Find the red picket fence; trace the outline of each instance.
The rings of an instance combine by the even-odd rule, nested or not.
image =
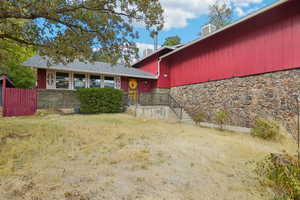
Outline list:
[[[35,89],[23,89],[9,88],[5,88],[4,91],[4,101],[3,112],[3,116],[7,117],[18,116],[24,116],[33,115],[36,113],[37,107],[37,90]]]

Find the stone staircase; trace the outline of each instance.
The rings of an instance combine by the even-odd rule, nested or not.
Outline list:
[[[136,116],[153,118],[158,119],[167,119],[172,118],[172,120],[183,123],[190,124],[195,124],[193,120],[186,110],[185,111],[182,105],[173,97],[171,95],[169,91],[168,91],[163,93],[159,93],[139,94],[139,96],[138,101],[133,104],[127,103],[130,105],[134,105],[128,109],[130,113],[131,112],[135,113]]]
[[[174,113],[177,118],[178,122],[189,124],[195,124],[192,118],[188,113],[188,112],[183,109],[185,108],[177,108],[179,107],[175,108],[172,109]],[[182,111],[182,115],[181,113]]]
[[[189,124],[195,124],[193,120],[186,110],[183,107],[176,99],[169,94],[168,95],[168,105],[170,108],[174,113],[177,117],[179,121],[179,122]]]
[[[180,121],[181,123],[192,124],[194,125],[195,124],[191,116],[183,109],[182,112],[182,119]]]

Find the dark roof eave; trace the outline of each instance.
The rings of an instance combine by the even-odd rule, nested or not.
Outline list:
[[[115,76],[123,76],[137,78],[152,79],[156,79],[158,78],[154,75],[149,73],[138,69],[127,67],[125,65],[119,64],[117,66],[113,66],[112,64],[100,62],[91,63],[87,62],[88,63],[81,62],[77,60],[72,63],[65,65],[58,63],[47,67],[47,61],[48,57],[44,57],[37,55],[36,55],[21,64],[25,67],[31,67],[41,69],[57,70],[74,72],[87,73],[101,74]]]
[[[40,69],[48,69],[60,71],[76,72],[83,73],[99,74],[103,75],[120,76],[127,77],[138,78],[151,79],[155,80],[158,79],[157,77],[153,75],[153,77],[149,76],[144,76],[128,74],[115,73],[99,72],[85,70],[69,69],[71,70],[65,69],[56,68],[50,67],[52,68],[44,67],[29,66],[27,67],[32,67]]]

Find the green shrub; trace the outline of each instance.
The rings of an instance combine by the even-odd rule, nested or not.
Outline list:
[[[280,133],[280,128],[279,124],[275,121],[268,119],[261,118],[257,118],[255,121],[254,127],[252,128],[251,133],[252,136],[261,138],[267,140],[277,139],[279,137]]]
[[[218,111],[215,115],[215,117],[217,124],[218,124],[220,129],[223,130],[223,127],[224,125],[230,117],[230,115],[226,112],[224,110],[220,110],[222,111]]]
[[[255,171],[259,178],[261,184],[267,186],[271,186],[276,193],[276,200],[300,200],[300,163],[296,157],[285,154],[270,154],[266,159],[262,161],[257,163]]]
[[[197,124],[199,124],[205,120],[205,114],[201,112],[198,113],[193,117],[193,121]]]
[[[123,112],[123,92],[120,90],[109,88],[84,88],[82,89],[78,89],[77,92],[80,102],[80,112],[83,113],[89,114],[100,113],[118,113]]]

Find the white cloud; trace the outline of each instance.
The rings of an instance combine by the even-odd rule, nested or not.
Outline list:
[[[188,0],[190,1],[184,0],[161,0],[162,7],[163,7],[165,11],[164,15],[165,19],[165,29],[176,28],[181,28],[187,26],[187,20],[196,18],[199,16],[208,12],[208,8],[209,4],[213,2],[213,0]]]
[[[237,7],[235,10],[239,17],[240,16],[241,17],[246,15],[245,11],[240,7]]]
[[[208,12],[209,5],[210,5],[216,1],[217,0],[160,0],[161,4],[165,11],[164,15],[165,19],[165,24],[164,29],[169,30],[167,29],[176,28],[182,28],[188,25],[188,20],[190,19],[194,19],[200,16],[200,15],[207,14]],[[264,1],[262,0],[231,0],[231,1],[234,5],[236,7],[235,11],[237,12],[239,16],[243,16],[247,13],[250,13],[245,11],[251,4],[256,4],[261,3]]]
[[[252,4],[256,4],[261,3],[264,1],[262,0],[233,0],[232,2],[238,7],[249,7],[251,3]]]
[[[239,17],[243,17],[251,13],[253,13],[260,9],[259,7],[254,7],[249,9],[248,7],[248,9],[244,9],[240,7],[237,7],[235,10],[237,13]]]

